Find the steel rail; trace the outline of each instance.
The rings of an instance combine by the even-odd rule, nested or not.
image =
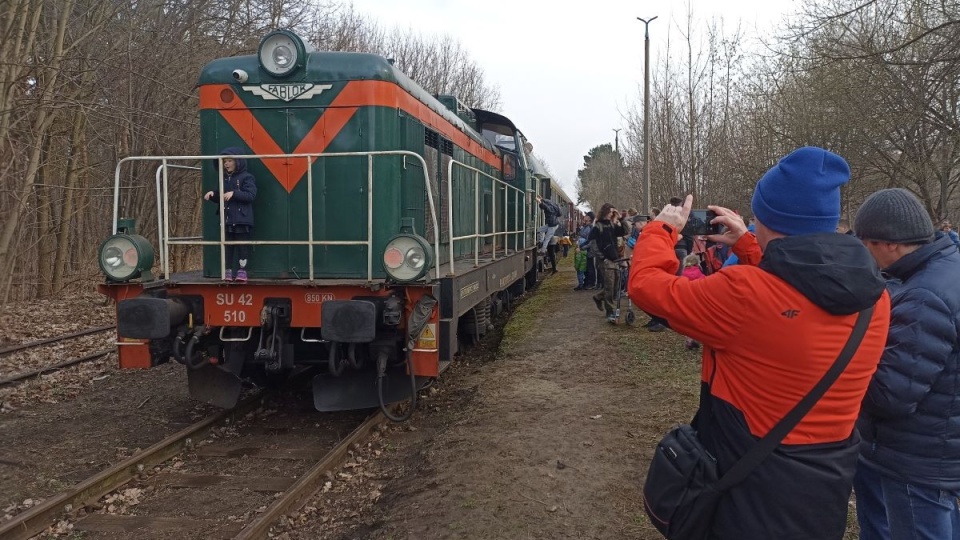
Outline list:
[[[94,360],[107,355],[115,351],[115,349],[105,349],[81,357],[75,358],[47,367],[25,372],[15,374],[7,378],[0,379],[0,387],[15,385],[21,383],[30,378],[47,373],[55,372],[74,365]]]
[[[351,448],[365,438],[375,426],[386,420],[382,412],[378,411],[367,419],[314,466],[300,477],[295,484],[291,487],[255,521],[240,531],[234,540],[245,540],[267,538],[270,528],[277,524],[282,516],[301,509],[319,489],[327,478],[326,473],[337,467]]]
[[[56,342],[110,330],[115,328],[115,325],[107,325],[105,326],[97,327],[79,331],[72,333],[13,346],[0,349],[0,356],[5,355],[22,350]]]
[[[243,415],[256,407],[266,395],[260,392],[243,400],[233,409],[222,411],[180,431],[162,440],[138,454],[96,474],[88,479],[28,510],[15,516],[9,521],[0,525],[0,540],[26,540],[42,532],[66,511],[67,506],[78,508],[87,502],[94,501],[129,482],[141,471],[166,461],[179,453],[186,448],[188,439],[196,441],[203,437],[215,426],[226,418]]]

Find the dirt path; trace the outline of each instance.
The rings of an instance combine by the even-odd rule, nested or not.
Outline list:
[[[671,425],[690,416],[697,400],[698,354],[684,349],[682,337],[668,332],[653,335],[638,327],[608,325],[586,292],[574,292],[575,273],[566,263],[560,273],[546,279],[538,292],[518,307],[505,329],[498,351],[474,351],[447,372],[409,425],[392,428],[381,443],[382,456],[367,463],[360,481],[355,477],[312,502],[295,527],[289,528],[283,538],[401,539],[660,538],[642,513],[640,487],[654,444]],[[638,325],[648,318],[638,313]],[[351,495],[355,503],[344,504]]]

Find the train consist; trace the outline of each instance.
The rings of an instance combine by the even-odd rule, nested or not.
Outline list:
[[[534,198],[539,195],[555,200],[564,211],[563,224],[572,232],[580,213],[531,152],[532,146],[510,119],[491,111],[469,108],[453,96],[432,96],[382,57],[371,54],[314,51],[295,34],[281,29],[262,38],[257,54],[214,60],[203,69],[199,82],[201,156],[127,157],[117,164],[114,200],[114,232],[100,245],[99,263],[107,279],[98,290],[116,301],[119,361],[122,368],[150,368],[173,358],[186,366],[191,396],[225,408],[237,403],[244,380],[267,382],[311,375],[315,407],[323,411],[376,407],[416,396],[416,389],[438,375],[462,345],[487,333],[491,319],[536,282],[541,264],[534,240],[542,218]],[[220,205],[204,204],[201,232],[194,236],[171,236],[186,224],[170,222],[169,199],[171,183],[188,171],[199,195],[213,190],[222,205],[226,201],[222,149],[236,146],[249,153],[226,157],[245,162],[256,180],[257,194],[252,206],[256,225],[249,241],[228,240]],[[157,172],[157,236],[149,240],[137,234],[137,221],[120,208],[130,168],[148,165]],[[251,247],[246,282],[228,281],[226,248],[242,244]],[[172,269],[173,249],[202,249],[202,268]]]

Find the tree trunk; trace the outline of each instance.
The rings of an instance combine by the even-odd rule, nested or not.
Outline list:
[[[31,127],[31,132],[35,138],[35,143],[30,152],[30,160],[19,190],[17,201],[10,210],[0,234],[0,270],[8,273],[13,270],[15,257],[11,253],[11,247],[21,219],[27,207],[31,192],[36,181],[40,165],[41,143],[51,125],[58,115],[58,110],[42,104]],[[56,35],[52,49],[51,62],[44,70],[43,85],[41,103],[53,103],[58,80],[63,59],[64,41],[67,25],[75,0],[64,0],[60,7],[62,11],[58,20]]]
[[[66,263],[68,258],[74,212],[74,199],[78,186],[78,163],[80,154],[86,150],[82,144],[84,138],[83,135],[86,123],[86,113],[83,107],[77,107],[74,117],[74,124],[70,140],[70,153],[67,165],[64,194],[64,199],[60,214],[60,226],[57,236],[57,247],[51,284],[53,292],[59,291],[63,286],[64,276],[67,270]]]
[[[49,183],[51,163],[49,159],[51,142],[51,137],[45,135],[41,144],[41,164],[38,172],[36,193],[37,205],[37,239],[38,259],[35,271],[38,278],[38,294],[42,297],[48,296],[51,291],[53,256],[55,250],[52,221],[52,199],[51,192],[53,187]]]
[[[7,3],[3,15],[5,19],[4,32],[0,41],[0,141],[6,141],[13,123],[14,99],[21,90],[22,79],[31,67],[20,59],[33,55],[40,20],[43,10],[42,3],[31,0],[21,0],[17,2]],[[31,15],[31,8],[35,10]]]

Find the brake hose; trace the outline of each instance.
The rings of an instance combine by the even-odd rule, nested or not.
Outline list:
[[[184,355],[184,361],[189,368],[196,370],[200,369],[209,363],[206,360],[200,352],[201,351],[194,351],[195,346],[199,343],[200,335],[205,327],[199,325],[195,330],[187,343]]]

